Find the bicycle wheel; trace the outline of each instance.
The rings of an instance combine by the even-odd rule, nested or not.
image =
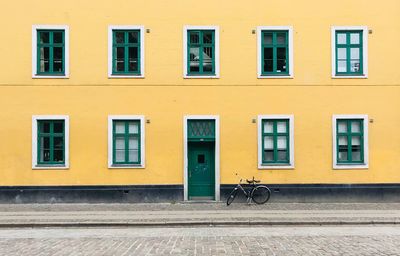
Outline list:
[[[236,196],[238,192],[238,190],[236,187],[230,194],[227,199],[227,204],[228,206],[232,203]]]
[[[264,186],[258,186],[254,188],[251,195],[252,200],[257,204],[262,204],[266,203],[269,199],[271,194],[271,192],[268,187]]]

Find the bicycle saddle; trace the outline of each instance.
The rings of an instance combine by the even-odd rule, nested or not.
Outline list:
[[[247,180],[246,178],[247,183],[251,184],[252,183],[260,183],[260,180],[254,180],[254,177],[253,180]]]

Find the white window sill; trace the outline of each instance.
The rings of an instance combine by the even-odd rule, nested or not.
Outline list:
[[[333,169],[340,169],[338,170],[347,169],[367,169],[369,168],[368,164],[353,164],[355,165],[349,164],[334,164]]]
[[[197,75],[184,75],[184,78],[187,79],[192,79],[190,78],[199,79],[197,78],[204,79],[217,79],[220,77],[216,75],[203,75],[205,76]]]
[[[32,167],[32,169],[37,170],[53,170],[51,169],[58,170],[68,170],[69,168],[69,166],[63,165],[36,165]]]
[[[58,75],[60,76],[52,75],[33,75],[32,78],[35,79],[67,79],[70,77],[67,75]]]
[[[142,74],[140,75],[110,75],[107,77],[111,79],[126,78],[144,78],[144,75]]]
[[[109,169],[144,169],[145,167],[144,165],[140,164],[114,164],[110,166],[109,165]]]
[[[292,169],[294,169],[294,165],[292,164],[284,164],[280,165],[276,164],[277,165],[267,164],[263,164],[258,166],[258,169],[289,169],[287,170]]]
[[[271,75],[258,75],[258,78],[261,79],[292,79],[294,78],[293,75],[287,75],[283,76],[275,75],[277,76]]]
[[[331,77],[334,79],[349,79],[347,78],[356,79],[366,79],[369,77],[366,75],[361,75],[357,76],[353,75],[349,76],[343,75],[335,75]]]

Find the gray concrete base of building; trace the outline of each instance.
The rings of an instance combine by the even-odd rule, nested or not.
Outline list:
[[[107,203],[156,203],[160,202],[171,203],[176,203],[183,202],[183,185],[133,185],[131,186],[38,186],[0,187],[0,203]],[[272,185],[267,185],[272,191],[270,203],[310,203],[327,202],[332,203],[361,202],[372,203],[383,202],[400,203],[400,184],[288,184],[276,184]],[[224,201],[235,185],[231,184],[223,184],[221,187],[221,201]],[[240,194],[234,202],[245,202],[245,197]]]

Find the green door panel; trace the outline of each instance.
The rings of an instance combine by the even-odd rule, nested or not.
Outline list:
[[[215,175],[214,142],[189,142],[188,149],[188,191],[189,199],[214,199],[215,195]]]

